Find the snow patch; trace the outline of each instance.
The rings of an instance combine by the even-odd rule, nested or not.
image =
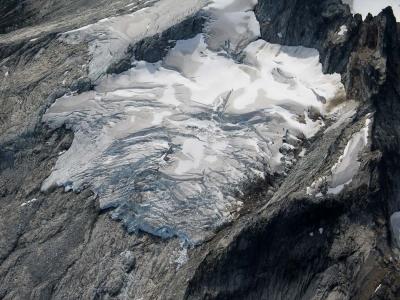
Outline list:
[[[188,253],[188,247],[183,243],[180,244],[180,249],[176,254],[177,256],[174,262],[176,265],[176,270],[178,270],[184,265],[188,262],[189,258]]]
[[[332,194],[339,194],[344,188],[348,184],[352,182],[353,178],[357,173],[360,167],[359,156],[368,144],[368,140],[370,129],[371,119],[367,118],[365,122],[365,126],[359,131],[353,134],[346,146],[342,154],[337,161],[332,167],[329,175],[323,176],[314,181],[311,186],[306,188],[306,193],[309,195],[317,195],[321,196],[325,193]]]
[[[340,36],[344,36],[348,31],[348,29],[346,25],[342,25],[340,28],[339,32],[337,34]]]
[[[374,293],[377,293],[382,286],[382,284],[379,284],[375,290]]]
[[[300,157],[304,157],[306,155],[307,151],[307,149],[303,148],[299,154],[297,155]]]
[[[20,206],[23,207],[33,203],[37,201],[37,200],[38,199],[34,198],[30,200],[21,204]]]
[[[361,152],[364,149],[368,142],[368,138],[370,127],[369,127],[371,120],[367,119],[363,128],[358,132],[354,134],[347,144],[342,155],[340,156],[338,160],[332,168],[332,178],[330,182],[330,188],[334,189],[339,186],[349,184],[352,180],[352,179],[359,169],[360,163],[358,159]]]
[[[206,4],[206,0],[187,0],[183,1],[177,0],[162,0],[157,2],[150,8],[146,8],[138,10],[130,14],[104,19],[94,24],[88,25],[78,29],[64,33],[61,37],[64,41],[74,44],[85,42],[89,43],[89,49],[93,57],[89,66],[89,76],[93,79],[98,79],[107,69],[111,64],[122,59],[129,45],[137,42],[143,39],[164,31],[172,26],[181,22],[189,16],[194,14]]]

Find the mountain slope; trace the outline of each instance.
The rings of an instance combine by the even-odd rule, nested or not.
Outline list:
[[[66,107],[71,107],[80,119],[82,104],[74,108],[68,100],[85,99],[91,92],[101,94],[132,71],[137,73],[128,82],[142,85],[139,61],[145,59],[147,68],[161,59],[178,57],[168,65],[174,72],[188,59],[186,45],[178,40],[191,41],[201,32],[214,33],[210,24],[220,24],[199,8],[154,35],[144,36],[142,40],[115,44],[127,49],[116,48],[119,54],[102,69],[100,78],[91,71],[93,55],[89,40],[71,43],[36,21],[6,25],[4,30],[24,26],[15,36],[5,35],[0,38],[2,81],[1,91],[0,198],[0,298],[9,299],[323,299],[399,299],[400,283],[398,253],[393,237],[400,229],[390,225],[390,218],[399,208],[397,192],[399,163],[399,46],[398,26],[390,8],[375,17],[369,16],[364,21],[339,1],[284,0],[280,1],[259,0],[254,9],[262,40],[254,42],[256,46],[276,44],[317,48],[322,66],[314,59],[310,61],[325,73],[339,72],[345,91],[331,98],[314,89],[310,97],[319,103],[326,101],[327,114],[308,109],[310,120],[324,122],[319,131],[299,139],[283,132],[281,143],[298,147],[277,147],[285,159],[282,172],[267,172],[264,178],[244,186],[238,199],[244,203],[231,220],[212,230],[212,234],[192,248],[182,244],[182,239],[164,239],[140,232],[131,234],[109,217],[108,207],[101,206],[102,194],[89,185],[83,185],[73,193],[54,187],[41,191],[42,185],[53,172],[58,160],[72,149],[78,133],[76,125],[46,127],[41,121],[53,113],[55,123]],[[291,88],[314,78],[302,78],[303,73],[287,73],[288,67],[279,55],[288,55],[298,59],[309,59],[313,52],[277,46],[279,51],[270,56],[257,51],[258,66],[271,60],[279,65],[267,71],[276,81]],[[218,54],[214,61],[234,59],[236,68],[251,65],[226,48],[226,43],[215,34],[223,49],[202,49],[198,59],[209,59],[215,50]],[[233,6],[217,1],[213,13],[224,6],[230,14],[250,1],[236,1]],[[288,102],[280,106],[296,115],[300,124],[305,110]],[[37,41],[29,33],[30,25],[42,27]],[[108,6],[101,9],[101,17],[114,15]],[[273,81],[261,81],[261,88],[270,91]],[[15,2],[1,8],[13,14]],[[88,144],[80,153],[95,154]],[[94,21],[70,24],[69,30]],[[227,27],[217,27],[216,33],[224,34]],[[74,97],[62,98],[64,93],[76,92]],[[206,121],[206,113],[192,115]],[[262,116],[268,125],[274,117]],[[153,70],[149,82],[160,71]],[[51,17],[58,21],[58,13],[51,13]],[[207,45],[214,45],[211,37]],[[289,125],[280,121],[284,129]],[[188,228],[184,221],[180,228]]]

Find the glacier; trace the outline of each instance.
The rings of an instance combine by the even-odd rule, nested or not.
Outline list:
[[[105,18],[96,23],[85,26],[81,28],[63,33],[59,38],[63,41],[72,44],[83,43],[87,43],[92,57],[89,66],[89,77],[94,80],[99,79],[106,71],[109,66],[123,57],[129,45],[134,44],[147,37],[149,37],[166,30],[172,26],[181,22],[195,13],[206,4],[206,0],[187,0],[183,1],[175,0],[149,0],[141,3],[144,7],[134,11],[130,14],[115,17]],[[173,10],[169,9],[174,6]],[[131,9],[135,9],[134,5]]]
[[[42,185],[43,191],[62,186],[68,191],[78,192],[86,187],[98,194],[101,209],[112,209],[112,217],[122,222],[129,232],[143,231],[164,238],[178,237],[188,245],[196,245],[214,235],[218,228],[235,218],[243,205],[241,198],[242,189],[247,183],[263,178],[265,174],[284,173],[295,158],[287,153],[301,152],[302,141],[313,136],[325,126],[324,120],[332,113],[332,100],[345,92],[339,74],[323,74],[318,52],[314,49],[282,46],[268,43],[260,39],[260,28],[253,11],[256,0],[214,0],[200,9],[209,17],[202,33],[190,39],[178,41],[162,61],[151,63],[144,61],[133,61],[131,69],[123,73],[99,77],[93,90],[80,94],[70,93],[56,100],[43,117],[43,122],[53,128],[65,126],[74,132],[74,140],[69,150],[61,154],[51,174]],[[128,37],[124,35],[113,44],[95,48],[103,54],[108,47],[115,53],[137,39],[136,33]],[[108,20],[67,34],[78,39],[111,26]],[[105,69],[99,65],[116,58],[112,55],[105,58],[100,55],[92,61],[92,73],[95,78]],[[130,23],[118,19],[110,22],[122,26]],[[146,11],[149,16],[157,15]]]

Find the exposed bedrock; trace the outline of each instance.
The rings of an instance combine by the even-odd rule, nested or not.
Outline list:
[[[391,8],[386,8],[377,17],[367,16],[363,23],[359,14],[352,17],[347,6],[342,4],[338,1],[321,1],[316,3],[309,1],[283,1],[278,5],[271,5],[271,1],[260,1],[259,5],[256,10],[258,18],[265,21],[262,29],[263,39],[279,42],[274,32],[284,31],[282,43],[287,44],[315,45],[321,53],[321,60],[327,72],[339,72],[346,87],[348,98],[363,103],[359,115],[373,111],[375,118],[372,137],[372,149],[380,158],[376,168],[380,169],[376,174],[381,192],[381,202],[389,215],[398,210],[399,206],[396,176],[398,172],[399,146],[399,132],[398,119],[400,103],[399,66],[399,25],[393,15]],[[294,9],[285,20],[286,11],[297,5],[305,8],[301,10]],[[346,25],[346,34],[339,36],[337,35],[342,25]],[[280,30],[278,24],[289,24]]]
[[[261,26],[261,32],[262,38],[268,41],[281,44],[292,45],[301,45],[318,49],[321,56],[321,61],[326,72],[330,73],[334,72],[343,73],[347,66],[347,61],[357,42],[357,35],[358,29],[362,22],[361,16],[357,16],[353,17],[348,6],[342,3],[341,0],[322,1],[302,0],[285,0],[277,2],[272,0],[259,1],[255,11]],[[338,35],[341,26],[347,26],[347,33],[343,35]]]
[[[197,270],[187,289],[186,298],[191,299],[394,299],[400,298],[399,264],[391,249],[392,244],[389,220],[392,213],[399,210],[399,129],[398,120],[400,103],[399,92],[399,41],[397,25],[390,8],[386,9],[377,17],[368,16],[364,23],[358,14],[353,19],[348,8],[339,1],[267,1],[260,1],[256,11],[262,26],[262,36],[269,41],[292,45],[314,46],[320,51],[326,72],[340,72],[347,89],[348,98],[357,100],[361,105],[357,115],[346,127],[352,126],[368,113],[373,113],[374,119],[370,152],[365,154],[357,179],[341,194],[334,197],[309,198],[302,196],[300,178],[294,175],[302,169],[302,177],[307,163],[302,161],[293,169],[271,201],[244,225],[240,225],[235,236],[225,246],[210,252]],[[346,130],[336,137],[322,143],[331,145],[326,157],[334,154]],[[313,149],[322,141],[317,139],[311,147],[305,159],[313,159]],[[343,25],[347,25],[347,34],[341,37],[337,34]],[[312,169],[319,168],[318,164],[314,162]],[[322,151],[318,148],[321,156],[326,156]]]
[[[115,63],[111,64],[107,70],[107,74],[119,74],[130,69],[132,66],[132,60],[142,60],[153,63],[162,60],[171,48],[175,46],[177,40],[190,39],[202,31],[206,16],[200,13],[198,13],[193,16],[156,35],[144,39],[135,44],[128,46],[125,57]]]
[[[79,26],[83,26],[97,21],[104,18],[116,15],[125,14],[144,7],[152,3],[152,1],[140,0],[129,0],[113,1],[101,0],[97,1],[89,0],[73,0],[66,2],[62,2],[54,0],[3,0],[0,6],[0,34],[9,34],[14,37],[7,36],[6,39],[17,39],[28,36],[32,37],[37,36],[43,33],[50,33],[56,31],[61,32]]]

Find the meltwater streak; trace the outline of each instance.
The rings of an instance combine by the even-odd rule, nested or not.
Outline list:
[[[282,169],[291,160],[279,152],[281,148],[292,149],[300,144],[300,139],[313,136],[323,125],[322,119],[310,119],[310,109],[325,114],[326,103],[343,91],[339,75],[323,75],[316,50],[299,47],[285,47],[270,44],[258,39],[259,27],[252,9],[256,2],[248,0],[213,1],[203,10],[211,17],[203,32],[192,39],[179,41],[163,60],[157,63],[137,61],[132,69],[124,73],[107,77],[99,82],[94,91],[61,97],[47,111],[43,120],[54,128],[65,125],[74,131],[75,137],[70,149],[59,158],[52,173],[42,185],[43,191],[56,185],[77,191],[83,187],[89,187],[98,194],[102,208],[114,208],[112,215],[123,222],[129,231],[141,230],[165,238],[177,236],[189,244],[196,244],[213,235],[215,229],[232,219],[242,204],[235,196],[245,182]],[[294,143],[290,145],[283,142],[283,137],[290,135]]]

